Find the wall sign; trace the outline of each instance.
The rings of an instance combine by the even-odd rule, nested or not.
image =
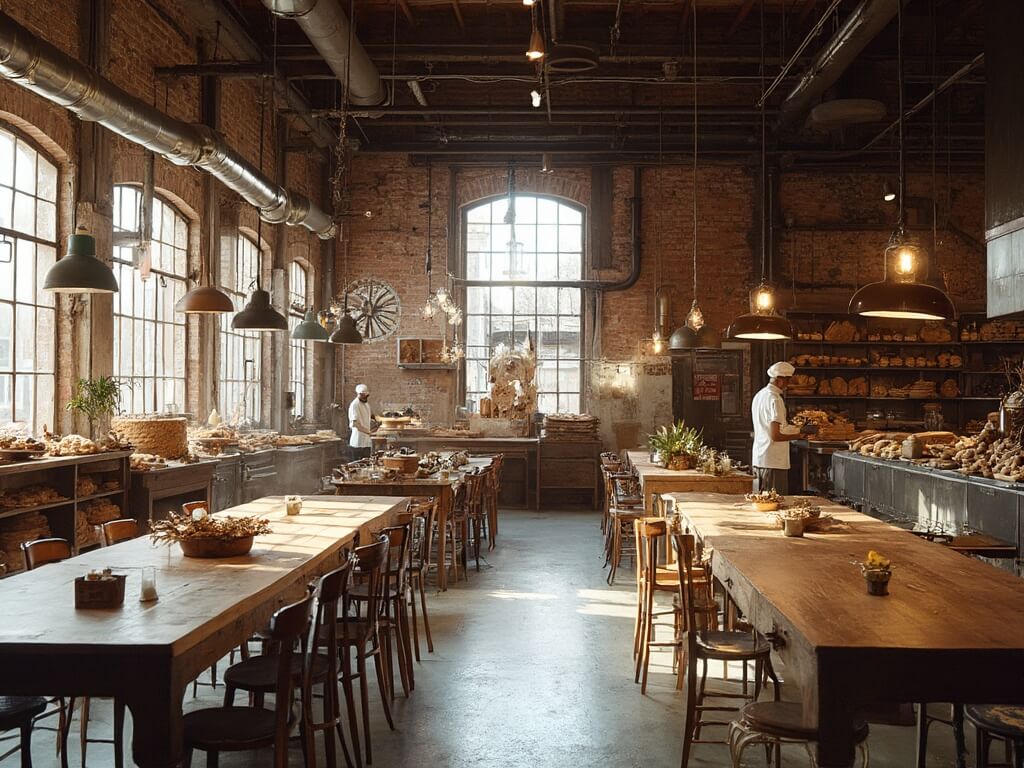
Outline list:
[[[721,378],[720,374],[699,373],[694,373],[693,378],[693,399],[697,401],[717,401],[721,399]]]

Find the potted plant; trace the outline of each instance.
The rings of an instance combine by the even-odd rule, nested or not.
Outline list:
[[[96,423],[110,417],[119,410],[120,390],[125,384],[121,381],[113,377],[102,376],[96,379],[78,379],[74,396],[66,405],[67,410],[73,411],[85,417],[88,421],[91,438],[96,438]]]
[[[657,454],[662,465],[673,470],[683,470],[692,468],[696,463],[703,447],[700,431],[686,426],[683,420],[670,426],[663,426],[648,437],[648,444],[652,451]]]
[[[251,550],[255,536],[272,533],[268,520],[256,516],[216,517],[206,514],[205,502],[186,504],[182,514],[170,513],[167,519],[154,522],[151,526],[150,538],[154,543],[179,544],[186,557],[206,558],[229,557],[245,555]]]
[[[868,595],[884,596],[889,594],[888,587],[893,567],[890,560],[872,549],[868,554],[866,560],[859,564],[865,579]]]

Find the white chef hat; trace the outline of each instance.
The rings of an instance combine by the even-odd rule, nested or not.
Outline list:
[[[367,385],[360,383],[355,388],[356,394],[368,394],[370,390]]]
[[[770,378],[781,377],[792,377],[795,373],[795,367],[788,362],[782,361],[774,363],[771,367],[768,368],[767,373]]]

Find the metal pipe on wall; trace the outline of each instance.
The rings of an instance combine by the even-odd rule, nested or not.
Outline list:
[[[334,237],[335,231],[333,219],[304,196],[281,187],[264,175],[208,127],[187,123],[167,115],[127,92],[27,30],[7,14],[0,12],[0,75],[54,103],[69,109],[85,121],[96,122],[109,130],[166,158],[177,165],[197,167],[209,173],[258,209],[263,220],[275,224],[302,225],[322,238]]]

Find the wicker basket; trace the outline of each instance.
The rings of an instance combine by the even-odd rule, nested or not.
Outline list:
[[[204,538],[196,537],[178,540],[185,557],[200,558],[222,558],[242,556],[248,554],[252,548],[254,540],[254,536],[247,536],[233,539],[221,538]]]

